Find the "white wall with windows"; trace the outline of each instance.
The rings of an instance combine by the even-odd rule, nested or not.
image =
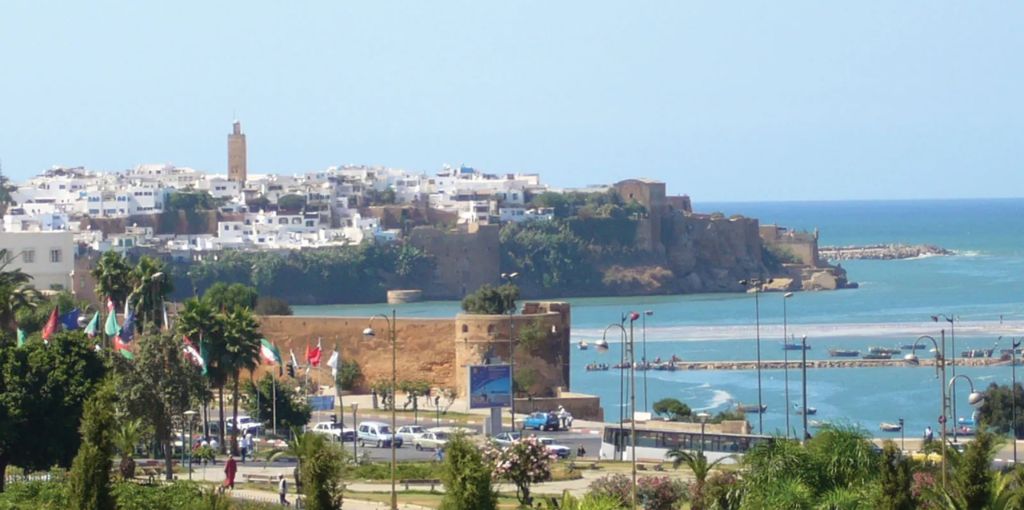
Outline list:
[[[33,277],[32,284],[38,289],[45,290],[53,288],[71,289],[71,274],[74,268],[74,250],[73,233],[68,231],[51,231],[49,232],[0,232],[0,246],[7,249],[10,260],[9,267],[21,269]]]

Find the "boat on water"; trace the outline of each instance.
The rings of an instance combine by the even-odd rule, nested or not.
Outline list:
[[[989,358],[993,356],[994,349],[972,349],[961,352],[961,357],[966,358]]]
[[[794,403],[794,413],[798,415],[804,415],[804,409],[800,406]],[[807,409],[806,414],[809,416],[817,414],[817,408],[809,406]]]
[[[801,343],[794,343],[786,342],[782,344],[783,350],[791,351],[794,350],[798,351],[801,350],[811,350],[811,345],[805,345]]]
[[[867,360],[889,360],[892,358],[892,354],[888,353],[869,353],[862,356],[862,359]]]
[[[918,343],[916,344],[905,344],[901,345],[901,349],[908,350],[913,350],[917,349],[921,350],[926,349],[927,345],[923,343]]]
[[[856,357],[860,355],[860,351],[856,350],[842,349],[833,348],[828,351],[831,357]]]
[[[609,370],[609,365],[602,363],[590,363],[585,366],[586,371],[605,371]]]
[[[868,348],[868,353],[873,354],[887,354],[892,355],[901,353],[901,350],[897,348],[892,348],[876,346],[872,346]]]
[[[808,426],[812,428],[819,428],[831,425],[831,423],[825,420],[809,420],[808,422]]]
[[[879,427],[881,431],[886,432],[899,432],[902,430],[902,426],[900,424],[896,423],[882,422]]]
[[[578,349],[581,350],[586,350],[589,348],[589,344],[588,343],[584,341],[580,341],[578,344]]]
[[[748,404],[746,405],[742,404],[738,404],[737,409],[745,413],[749,413],[756,414],[767,411],[768,406],[763,404],[759,407],[759,406],[755,404]]]

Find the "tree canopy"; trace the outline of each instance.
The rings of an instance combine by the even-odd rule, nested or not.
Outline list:
[[[203,296],[206,301],[217,310],[226,310],[231,311],[239,309],[255,309],[259,295],[256,289],[250,286],[239,283],[234,283],[230,284],[223,282],[217,282],[207,289]]]
[[[515,310],[515,303],[519,296],[519,288],[511,283],[496,287],[486,283],[471,294],[467,295],[462,302],[462,310],[471,314],[480,314],[501,315]]]

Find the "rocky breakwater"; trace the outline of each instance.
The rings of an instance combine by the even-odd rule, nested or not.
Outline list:
[[[819,252],[820,257],[829,260],[893,260],[917,258],[936,256],[943,256],[956,255],[953,251],[933,245],[878,244],[880,245],[856,246],[834,246],[820,247]]]
[[[911,364],[901,359],[879,360],[852,359],[807,360],[807,368],[843,368],[932,366],[936,362],[932,359],[921,358],[917,364]],[[757,361],[678,361],[673,364],[672,370],[757,370]],[[955,364],[959,366],[987,366],[1007,364],[1007,361],[996,358],[957,358]],[[787,362],[779,360],[763,361],[761,363],[761,368],[765,370],[786,368]],[[797,360],[788,361],[788,369],[801,369],[801,362]],[[949,360],[949,365],[953,364],[952,360]]]

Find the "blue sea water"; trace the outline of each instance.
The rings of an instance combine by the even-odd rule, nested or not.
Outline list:
[[[861,288],[829,292],[798,293],[786,303],[787,332],[796,337],[808,335],[809,358],[827,358],[827,349],[832,346],[865,350],[870,345],[895,346],[926,334],[940,338],[940,329],[950,324],[932,322],[929,316],[941,313],[956,316],[956,352],[971,348],[1009,347],[1009,336],[1024,334],[1024,199],[743,203],[696,203],[695,210],[739,214],[798,229],[819,229],[821,245],[896,243],[929,243],[956,250],[956,256],[893,261],[850,261],[842,263]],[[573,341],[599,339],[607,325],[618,322],[622,312],[650,310],[653,314],[635,324],[639,350],[646,348],[648,359],[676,355],[689,360],[754,360],[756,355],[755,304],[752,294],[703,295],[573,299]],[[813,369],[808,371],[808,403],[818,409],[817,420],[857,423],[878,434],[878,423],[905,418],[909,435],[935,423],[940,409],[940,383],[931,367]],[[662,397],[678,397],[694,408],[715,411],[757,400],[757,371],[713,371],[657,372],[648,372],[646,400],[643,379],[638,373],[638,410]],[[620,353],[615,346],[603,359],[593,350],[573,351],[571,387],[600,395],[608,420],[617,420],[620,407],[619,372],[587,372],[583,367],[591,361],[617,362]],[[759,303],[762,359],[783,359],[783,299],[780,294],[762,294]],[[786,374],[780,370],[762,370],[762,394],[769,411],[763,416],[765,433],[786,430]],[[452,316],[458,309],[458,302],[433,302],[402,305],[397,312],[404,317]],[[384,305],[295,307],[298,315],[367,315],[380,312]],[[1010,366],[956,369],[980,386],[1010,381]],[[789,404],[800,400],[800,371],[789,371]],[[958,382],[958,415],[969,416],[966,387]],[[790,426],[797,427],[801,417],[792,414]],[[749,417],[757,428],[758,416]]]

